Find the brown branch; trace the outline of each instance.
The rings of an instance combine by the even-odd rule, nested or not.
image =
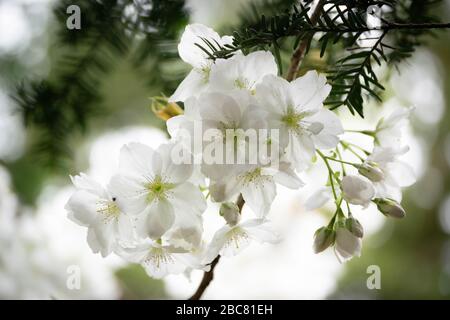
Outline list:
[[[297,48],[294,52],[291,58],[291,61],[286,78],[286,80],[290,81],[294,80],[298,71],[301,62],[305,54],[308,44],[308,39],[303,39],[305,40],[301,41]],[[310,18],[312,25],[315,25],[318,21],[320,17],[321,12],[326,1],[324,0],[320,0]]]
[[[354,26],[342,28],[338,28],[334,29],[327,26],[320,26],[305,28],[301,31],[304,33],[315,33],[319,32],[330,33],[358,33],[374,31],[384,31],[407,30],[423,30],[446,29],[450,29],[450,23],[403,23],[387,22],[386,20],[384,25],[377,27],[362,27]],[[286,36],[298,36],[299,33],[297,31],[291,34],[287,34]]]
[[[212,262],[210,266],[211,266],[210,270],[207,272],[205,272],[199,286],[195,292],[189,299],[190,300],[199,300],[213,279],[214,277],[214,270],[220,259],[220,255],[218,255]],[[240,212],[241,212],[245,202],[242,196],[242,194],[239,194],[239,196],[236,202],[236,204],[238,207]]]
[[[190,300],[199,300],[208,286],[213,279],[214,275],[214,269],[218,263],[220,259],[220,255],[218,255],[213,261],[211,264],[211,267],[209,271],[204,273],[203,277],[196,291],[189,299]]]

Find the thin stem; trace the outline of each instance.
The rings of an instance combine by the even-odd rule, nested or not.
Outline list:
[[[287,73],[286,80],[291,81],[295,79],[301,62],[305,54],[308,44],[308,39],[304,39],[299,45],[292,55],[291,60],[290,66]],[[312,14],[310,20],[313,26],[317,23],[320,17],[320,14],[326,1],[324,0],[320,0],[317,5]]]
[[[336,152],[340,161],[342,161],[343,158],[339,149],[339,145],[337,146],[336,147]],[[346,176],[346,170],[344,164],[345,163],[341,163],[341,167],[343,172],[343,176]]]
[[[337,217],[341,214],[343,215],[343,213],[341,209],[340,209],[343,199],[343,198],[341,195],[338,202],[337,200],[337,204],[336,202],[337,207],[336,211],[330,221],[327,227],[330,228],[332,228],[334,225]]]
[[[294,79],[299,68],[300,63],[304,56],[310,39],[316,33],[352,34],[374,31],[383,31],[384,34],[394,30],[422,30],[445,29],[450,29],[450,23],[406,23],[402,24],[392,22],[384,21],[385,24],[380,27],[363,27],[344,25],[339,25],[334,28],[327,27],[326,25],[322,26],[302,27],[299,29],[294,29],[289,32],[265,39],[263,39],[257,44],[270,44],[283,38],[298,36],[309,34],[303,41],[301,41],[291,58],[291,62],[286,79],[291,82]],[[313,24],[317,24],[320,14],[319,6],[322,2],[322,8],[326,1],[320,1],[310,19]],[[225,49],[217,51],[224,55],[228,54],[247,47],[244,45],[240,45],[230,49]],[[384,47],[393,48],[388,45],[383,44]],[[373,37],[374,39],[378,39],[378,37]],[[317,15],[313,14],[317,11]]]
[[[371,154],[370,153],[370,152],[363,148],[353,143],[341,141],[341,145],[345,148],[354,147],[365,153],[367,155]]]
[[[220,259],[220,255],[218,255],[213,261],[210,266],[211,266],[210,270],[208,272],[204,272],[203,277],[197,289],[193,295],[188,299],[191,300],[199,300],[213,279],[214,277],[214,270]],[[239,194],[239,196],[236,202],[236,205],[238,206],[240,213],[245,203],[245,201],[242,196],[242,194]]]
[[[346,151],[347,150],[351,152],[353,154],[359,159],[363,162],[365,161],[363,157],[361,157],[356,151],[355,152],[351,146],[353,144],[345,143],[341,141],[341,143],[344,147]],[[364,149],[363,151],[365,152]]]
[[[362,161],[364,161],[364,160],[357,152],[356,154],[356,150],[355,152],[352,147],[348,147],[348,150]]]
[[[351,210],[349,204],[347,200],[345,200],[346,205],[347,209],[347,213],[349,217],[353,217],[352,216]],[[339,148],[339,144],[336,148],[336,152],[338,156],[339,159],[342,160],[342,156],[340,151]],[[346,176],[346,172],[344,164],[341,164],[341,165],[343,172],[343,176]]]
[[[327,159],[327,158],[321,151],[317,150],[316,151],[323,160],[328,170],[329,174],[329,178],[332,190],[333,196],[337,206],[338,201],[337,194],[335,189],[334,180],[334,172],[331,167]]]
[[[450,29],[450,23],[409,23],[403,24],[390,22],[386,22],[386,24],[382,26],[378,27],[362,27],[348,26],[346,25],[342,27],[332,28],[326,26],[303,28],[300,32],[315,32],[338,33],[358,33],[374,31],[384,31],[386,32],[394,30],[413,30],[436,29]],[[296,35],[295,33],[290,35]]]
[[[373,137],[375,133],[374,131],[366,130],[345,130],[345,132],[358,133],[366,135],[371,136]]]
[[[352,215],[350,207],[348,201],[344,201],[346,202],[347,211],[348,213],[348,217],[352,217]]]
[[[350,162],[345,161],[343,160],[337,159],[330,157],[326,156],[326,159],[333,161],[338,162],[342,164],[346,164],[354,166],[357,166],[358,164]]]

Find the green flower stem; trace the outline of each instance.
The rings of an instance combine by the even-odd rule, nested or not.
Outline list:
[[[352,215],[350,207],[348,201],[345,200],[345,204],[346,203],[348,217],[352,217]],[[340,150],[339,151],[339,146],[336,147],[336,152],[338,156],[339,159],[342,160],[342,156]],[[346,172],[344,164],[342,164],[343,175],[346,176]]]
[[[372,153],[367,150],[353,143],[346,141],[340,141],[340,144],[345,148],[352,148],[352,147],[356,148],[361,151],[368,155],[368,154]]]
[[[344,148],[344,149],[349,151],[353,154],[359,159],[363,162],[365,161],[363,157],[362,157],[352,148],[355,147],[356,147],[362,151],[367,154],[371,154],[365,150],[364,149],[357,146],[353,144],[342,141],[341,142],[341,143]]]
[[[329,176],[329,178],[334,198],[337,206],[339,207],[338,204],[338,199],[337,194],[335,189],[334,180],[335,179],[334,172],[331,167],[328,161],[327,156],[324,155],[320,150],[316,150],[316,151],[323,160],[328,170]]]
[[[375,136],[375,131],[367,130],[345,130],[345,132],[358,133],[366,135],[373,137]]]
[[[344,170],[343,164],[345,164],[353,166],[357,166],[360,164],[345,161],[326,156],[326,159],[329,160],[341,163]]]

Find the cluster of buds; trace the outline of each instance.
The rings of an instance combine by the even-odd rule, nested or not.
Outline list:
[[[315,253],[319,253],[325,250],[329,247],[334,246],[335,254],[342,263],[350,259],[354,256],[359,256],[361,251],[362,242],[362,238],[364,234],[363,228],[360,222],[353,217],[346,218],[341,211],[337,213],[337,220],[332,220],[328,226],[319,228],[316,232],[314,238],[314,243],[313,248]]]

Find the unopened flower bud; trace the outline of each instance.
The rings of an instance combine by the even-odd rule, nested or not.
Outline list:
[[[175,116],[183,114],[183,111],[179,105],[173,102],[169,102],[167,98],[168,97],[153,97],[152,100],[151,108],[154,114],[159,118],[165,121]]]
[[[363,228],[359,221],[357,219],[353,218],[349,218],[345,220],[345,227],[355,236],[359,238],[362,238],[364,234]]]
[[[316,232],[315,231],[313,248],[315,253],[319,253],[323,251],[333,244],[335,239],[335,234],[334,230],[328,227],[321,227]]]
[[[377,198],[372,201],[377,205],[378,210],[384,214],[384,215],[396,218],[402,218],[406,215],[405,211],[401,205],[396,201],[392,199],[386,198]]]
[[[339,226],[336,228],[335,251],[337,256],[340,262],[344,262],[350,260],[352,257],[357,256],[359,257],[361,253],[362,239],[356,236],[345,227]]]
[[[375,162],[369,161],[370,162],[366,162],[358,167],[358,172],[362,175],[374,182],[378,182],[384,179],[384,174],[383,172],[378,166]]]
[[[360,205],[367,207],[375,194],[375,190],[373,185],[371,181],[367,178],[363,176],[359,175],[346,175],[342,180],[341,185],[344,199],[351,204]]]
[[[229,202],[224,202],[226,203],[222,203],[219,211],[220,215],[224,218],[229,225],[232,226],[236,225],[239,221],[240,217],[240,213],[239,208],[235,203]]]

